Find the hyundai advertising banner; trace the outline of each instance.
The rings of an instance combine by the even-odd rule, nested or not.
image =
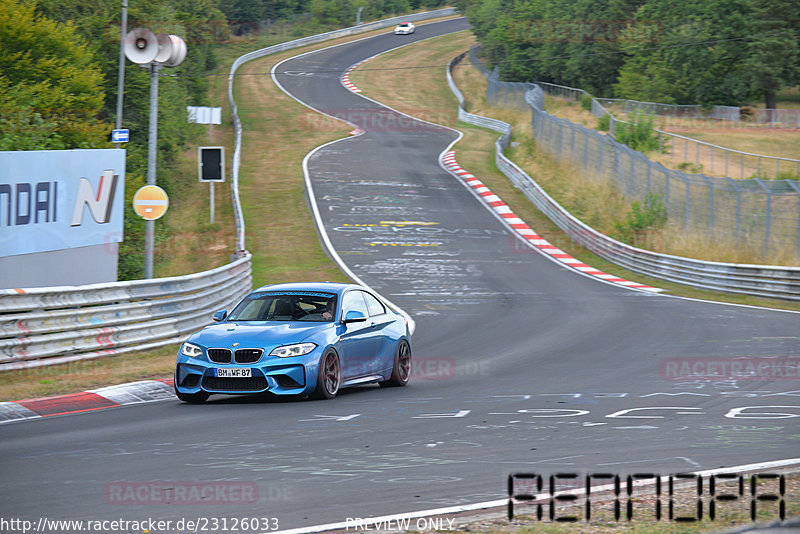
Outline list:
[[[0,257],[26,254],[121,242],[123,237],[125,149],[99,149],[95,150],[20,151],[0,151]]]

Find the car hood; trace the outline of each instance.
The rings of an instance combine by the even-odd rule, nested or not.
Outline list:
[[[233,343],[239,343],[240,348],[263,348],[303,342],[315,334],[332,328],[333,323],[281,322],[276,321],[260,322],[227,322],[208,326],[191,336],[189,341],[208,347],[231,347]]]

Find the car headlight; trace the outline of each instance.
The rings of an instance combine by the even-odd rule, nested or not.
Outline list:
[[[185,342],[181,347],[181,354],[191,357],[199,357],[203,355],[203,350],[198,346],[188,342]]]
[[[301,356],[309,353],[315,349],[317,345],[313,343],[301,343],[299,344],[287,345],[275,348],[270,354],[270,356],[275,356],[284,358],[287,357]]]

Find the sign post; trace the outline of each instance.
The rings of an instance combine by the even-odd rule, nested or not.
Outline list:
[[[210,223],[214,223],[215,215],[215,199],[214,182],[224,182],[224,147],[209,147],[198,147],[199,181],[205,181],[209,183],[210,206]],[[213,143],[213,124],[221,124],[221,107],[187,106],[188,123],[209,124],[209,143]]]
[[[224,146],[208,146],[204,147],[198,147],[198,178],[200,182],[208,182],[210,187],[210,223],[214,222],[215,199],[214,198],[214,182],[225,182],[225,155]]]

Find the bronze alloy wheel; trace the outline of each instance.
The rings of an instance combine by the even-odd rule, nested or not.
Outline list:
[[[316,388],[312,396],[318,399],[329,399],[333,398],[337,395],[341,381],[341,369],[339,359],[337,353],[333,350],[329,350],[323,356],[320,361]]]
[[[401,340],[396,351],[392,373],[390,379],[384,382],[380,382],[380,386],[405,386],[409,380],[411,372],[411,351],[410,346],[406,340]]]

